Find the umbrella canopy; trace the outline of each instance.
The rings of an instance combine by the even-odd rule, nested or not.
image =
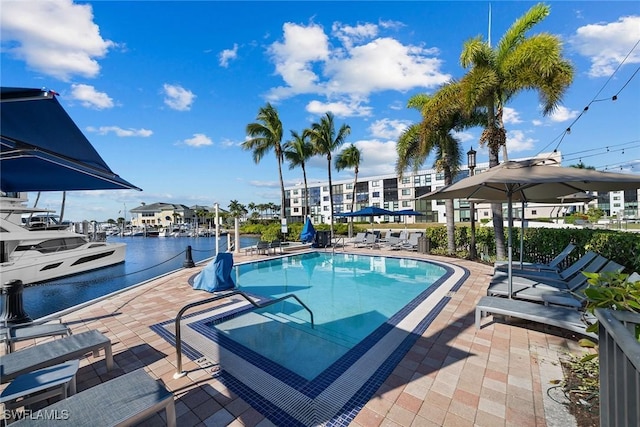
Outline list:
[[[395,212],[391,211],[381,208],[373,206],[368,206],[357,211],[351,212],[336,213],[335,216],[353,217],[364,216],[381,216],[388,215],[392,216],[396,214]]]
[[[391,216],[395,215],[395,212],[391,211],[381,208],[373,206],[368,206],[357,211],[351,212],[347,212],[337,213],[333,215],[335,216],[352,217],[369,216],[373,234],[373,216],[382,216],[387,215]]]
[[[1,191],[10,192],[85,190],[100,189],[140,189],[116,175],[108,166],[62,107],[52,92],[35,89],[13,88],[1,87],[0,92],[0,131],[1,135],[0,166],[2,171],[0,185]]]
[[[512,201],[530,202],[559,199],[579,192],[590,191],[603,192],[636,189],[640,188],[640,175],[611,173],[579,168],[561,167],[552,160],[546,159],[533,159],[525,161],[510,161],[427,194],[418,198],[435,200],[440,199],[477,199],[489,201],[507,201],[509,226],[508,241],[508,281],[510,298],[512,293],[512,235],[513,221]]]
[[[424,215],[423,213],[410,209],[406,209],[404,210],[396,211],[395,210],[394,215],[400,216],[404,216],[404,217],[405,233],[407,229],[407,225],[406,218],[408,216],[417,216]]]

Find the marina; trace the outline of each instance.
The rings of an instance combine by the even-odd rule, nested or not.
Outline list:
[[[49,315],[166,274],[182,268],[185,260],[187,247],[191,246],[192,259],[197,264],[215,256],[215,237],[195,238],[180,237],[174,238],[164,238],[124,237],[112,236],[107,239],[110,243],[126,244],[125,262],[85,273],[24,287],[23,298],[25,311],[34,319]],[[240,246],[244,247],[253,245],[257,239],[256,237],[240,237]],[[227,238],[222,236],[219,240],[219,251],[224,252],[227,248]]]

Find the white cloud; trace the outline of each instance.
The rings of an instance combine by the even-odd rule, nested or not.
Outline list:
[[[340,101],[332,102],[322,102],[317,100],[313,100],[307,104],[306,109],[309,112],[315,114],[322,115],[327,112],[331,112],[337,117],[341,118],[358,116],[363,117],[370,116],[372,111],[372,107],[364,106],[359,102],[354,100],[350,100],[347,102]]]
[[[538,119],[534,119],[533,121],[532,119],[532,124],[535,126],[539,126],[543,125],[543,122],[542,121]]]
[[[554,122],[562,122],[570,120],[578,116],[579,112],[575,110],[571,110],[563,106],[558,106],[551,115],[549,115],[550,120]]]
[[[105,56],[114,43],[101,37],[99,28],[93,21],[92,9],[90,5],[73,4],[72,0],[61,0],[57,1],[3,1],[0,17],[1,38],[3,42],[3,50],[24,61],[31,68],[41,73],[66,81],[74,75],[90,78],[98,76],[100,66],[96,59]]]
[[[283,80],[285,85],[273,88],[266,94],[269,100],[276,101],[300,94],[316,94],[331,97],[351,97],[361,100],[367,99],[371,92],[390,90],[405,91],[416,88],[434,88],[446,82],[452,77],[440,71],[442,61],[437,58],[438,50],[414,45],[404,45],[395,39],[377,36],[381,26],[366,23],[355,26],[346,26],[339,23],[334,24],[332,34],[336,42],[331,45],[329,37],[321,26],[314,24],[306,26],[286,22],[283,28],[283,40],[273,43],[267,51],[275,65],[275,71]]]
[[[520,130],[511,130],[513,131],[508,131],[506,144],[508,151],[508,153],[512,153],[529,150],[533,149],[536,140],[526,136],[524,132]]]
[[[164,103],[174,110],[182,111],[186,111],[190,110],[191,106],[197,96],[192,92],[178,85],[164,84],[163,88],[165,96]]]
[[[588,73],[591,77],[597,77],[610,76],[630,52],[640,37],[640,16],[628,16],[620,18],[615,22],[586,25],[579,28],[569,41],[580,54],[589,58],[591,62],[591,67]],[[626,64],[640,63],[640,52],[636,48],[626,60]]]
[[[195,133],[192,138],[185,139],[183,143],[189,146],[196,147],[209,146],[213,144],[213,142],[209,137],[205,135],[200,133]]]
[[[72,98],[81,102],[84,107],[98,109],[112,108],[114,104],[113,100],[105,93],[96,91],[94,86],[82,84],[74,84],[71,86],[72,92]]]
[[[505,124],[509,123],[510,124],[517,124],[522,122],[522,121],[519,116],[519,114],[515,109],[508,107],[504,107],[503,112],[503,120]]]
[[[335,22],[332,27],[332,35],[339,39],[344,46],[348,49],[352,47],[354,43],[361,43],[364,41],[374,38],[378,33],[378,29],[377,25],[368,23],[366,24],[359,24],[355,26],[344,25],[339,22]]]
[[[453,132],[454,137],[463,143],[468,141],[477,140],[477,137],[471,133],[467,132]]]
[[[143,128],[139,129],[135,129],[131,128],[126,129],[116,126],[102,126],[97,128],[93,127],[87,127],[87,131],[97,133],[101,135],[112,133],[119,137],[150,137],[153,133],[153,131]]]
[[[234,49],[226,49],[222,51],[219,55],[219,63],[221,67],[227,68],[229,64],[230,61],[236,59],[238,50],[238,45],[234,43],[233,48]]]
[[[359,170],[360,176],[369,176],[386,174],[390,174],[394,173],[397,158],[396,141],[383,141],[374,139],[372,140],[361,140],[354,143],[355,146],[361,150],[361,164]]]
[[[396,141],[405,129],[413,123],[407,120],[393,120],[385,118],[374,122],[369,127],[369,133],[375,138],[387,139]]]

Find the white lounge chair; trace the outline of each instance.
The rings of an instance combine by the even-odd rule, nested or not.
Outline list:
[[[366,241],[365,240],[367,233],[365,232],[360,232],[356,234],[356,235],[351,241],[351,243],[355,246],[353,247],[357,247],[358,244],[362,244]]]

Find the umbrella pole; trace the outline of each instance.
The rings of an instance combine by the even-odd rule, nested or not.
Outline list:
[[[513,282],[512,281],[512,244],[513,218],[512,199],[512,195],[510,191],[508,194],[508,220],[509,224],[508,239],[508,287],[509,299],[513,298],[512,297]]]
[[[521,224],[520,241],[520,269],[523,269],[523,265],[524,239],[525,217],[525,202],[523,199],[522,204]]]

